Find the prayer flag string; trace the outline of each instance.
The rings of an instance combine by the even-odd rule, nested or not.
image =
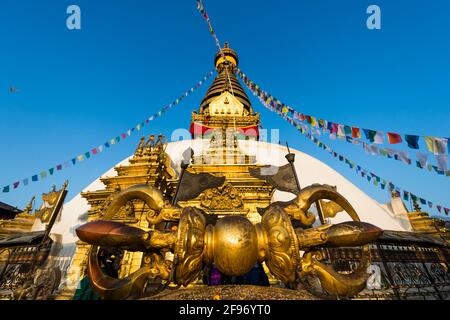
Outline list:
[[[269,93],[265,91],[247,76],[238,68],[238,74],[247,86],[254,94],[262,99],[270,107],[278,110],[284,114],[289,114],[293,117],[303,122],[306,121],[314,127],[323,128],[333,134],[343,137],[347,137],[355,139],[365,138],[368,142],[378,144],[388,143],[389,144],[397,144],[404,143],[410,149],[419,149],[419,141],[423,140],[427,150],[435,155],[438,162],[440,171],[447,172],[447,166],[443,167],[448,158],[441,157],[449,153],[450,147],[449,138],[406,134],[402,135],[394,132],[389,132],[385,133],[381,131],[340,124],[301,113],[277,99]]]
[[[428,153],[423,153],[419,151],[415,151],[416,159],[412,158],[408,151],[404,151],[391,148],[385,148],[379,145],[387,141],[391,144],[396,144],[401,142],[402,138],[399,134],[388,132],[386,141],[384,132],[379,131],[349,126],[332,122],[301,113],[289,106],[276,99],[269,93],[261,89],[255,82],[251,80],[238,68],[238,74],[252,93],[265,103],[271,111],[276,110],[283,115],[290,116],[294,119],[311,126],[311,134],[319,136],[324,135],[328,135],[329,139],[334,140],[339,139],[355,145],[361,146],[364,151],[371,155],[383,156],[389,159],[397,160],[404,164],[411,165],[421,169],[428,169],[428,171],[439,175],[449,177],[450,173],[448,169],[448,155],[444,154],[448,143],[443,141],[446,139],[431,137],[425,137],[427,144],[429,150],[433,150],[436,161],[436,165],[429,163]],[[410,148],[418,149],[419,136],[405,135],[405,140]],[[368,142],[360,140],[364,135]]]
[[[249,88],[259,99],[263,106],[265,106],[270,111],[274,112],[292,125],[316,145],[323,150],[328,152],[333,157],[341,162],[345,162],[349,167],[351,169],[355,170],[361,177],[366,179],[370,183],[385,191],[387,187],[391,192],[395,192],[398,196],[403,198],[406,201],[413,201],[429,207],[430,209],[435,208],[439,214],[445,213],[447,216],[450,211],[449,208],[432,202],[421,197],[412,192],[402,189],[393,183],[364,168],[346,157],[336,152],[328,146],[319,140],[310,133],[314,121],[308,122],[311,128],[301,121],[297,122],[295,118],[290,116],[287,112],[284,112],[282,108],[274,108],[270,101],[262,95],[257,94],[249,87],[248,82],[244,81]]]
[[[1,188],[1,193],[7,193],[22,186],[26,186],[31,182],[36,182],[44,179],[52,175],[61,170],[75,165],[79,162],[90,159],[94,156],[108,149],[122,141],[134,133],[139,131],[144,127],[170,109],[179,104],[182,100],[190,95],[203,85],[213,74],[215,72],[210,71],[195,85],[193,86],[179,97],[156,113],[151,116],[140,123],[105,142],[83,153],[81,153],[64,162],[62,162],[51,168],[36,173],[30,177],[18,180]]]

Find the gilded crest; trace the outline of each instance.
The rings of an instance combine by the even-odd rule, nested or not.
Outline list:
[[[242,198],[232,184],[228,183],[222,187],[214,188],[206,190],[202,195],[200,199],[201,206],[208,209],[218,210],[235,209],[243,209],[243,203]]]

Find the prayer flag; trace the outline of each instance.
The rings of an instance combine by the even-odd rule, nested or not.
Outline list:
[[[388,132],[387,134],[388,136],[389,144],[394,144],[401,143],[402,141],[402,139],[400,135],[396,133]]]
[[[9,184],[8,186],[4,186],[3,189],[3,191],[1,192],[5,193],[9,192],[10,188]]]
[[[448,143],[447,139],[443,138],[439,138],[427,136],[425,139],[426,144],[429,151],[435,154],[445,154],[447,149],[447,143]]]
[[[32,179],[33,182],[38,181],[38,175],[34,175],[33,174]]]
[[[403,197],[405,201],[409,201],[409,192],[407,191],[403,191]]]
[[[374,138],[376,134],[376,131],[368,129],[363,129],[363,131],[366,137],[366,139],[370,141],[370,142],[374,142]]]
[[[344,131],[345,135],[351,135],[352,133],[352,128],[350,126],[344,125]]]
[[[339,123],[338,128],[337,134],[339,137],[343,137],[345,136],[344,125],[340,124]]]
[[[384,142],[384,133],[380,131],[377,131],[374,137],[374,143],[379,144],[383,144]]]
[[[418,140],[419,142],[419,136],[413,135],[405,135],[405,139],[407,143],[409,148],[415,149],[419,149]]]
[[[416,155],[422,167],[426,167],[427,166],[427,162],[428,154],[420,153],[422,152],[417,152]]]
[[[26,177],[24,180],[23,178],[23,183],[25,186],[28,185],[29,181],[28,177],[27,179]]]
[[[439,169],[443,171],[447,171],[448,165],[448,155],[435,155],[438,166]]]
[[[360,129],[356,127],[352,127],[352,138],[361,138],[361,136]]]
[[[334,123],[332,123],[332,129],[330,133],[335,134],[339,133],[338,132],[338,124]]]
[[[19,186],[20,182],[21,181],[18,181],[13,183],[13,188],[15,189]]]
[[[49,171],[50,175],[53,175],[54,171],[55,168],[50,168]]]

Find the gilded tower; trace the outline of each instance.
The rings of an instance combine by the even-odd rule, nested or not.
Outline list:
[[[238,137],[244,137],[247,139],[257,139],[259,135],[258,127],[260,122],[259,118],[259,114],[254,112],[249,99],[236,76],[236,70],[239,62],[238,55],[225,43],[224,48],[215,55],[214,62],[217,73],[217,76],[202,100],[198,112],[193,111],[190,129],[193,138],[196,138],[208,136],[218,131],[233,130],[237,133]]]
[[[195,199],[179,202],[179,206],[195,206],[200,208],[210,215],[220,217],[229,214],[235,214],[247,216],[253,223],[260,222],[260,216],[257,209],[267,207],[270,203],[273,187],[264,181],[250,176],[249,167],[257,167],[255,155],[250,154],[239,144],[245,144],[247,140],[259,140],[259,114],[254,112],[250,101],[236,76],[236,71],[239,61],[238,56],[226,42],[224,48],[215,55],[214,59],[217,75],[201,102],[198,112],[193,111],[190,129],[193,139],[201,139],[203,147],[201,154],[193,156],[192,163],[187,170],[193,173],[208,173],[226,178],[223,186],[216,188],[208,189]]]

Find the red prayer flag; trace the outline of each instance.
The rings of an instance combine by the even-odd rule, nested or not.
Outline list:
[[[94,154],[94,155],[98,153],[97,149],[95,148],[93,149],[92,150],[92,154]]]
[[[388,139],[390,144],[394,144],[401,143],[402,141],[402,139],[400,135],[396,133],[394,133],[388,132],[387,135],[388,135]]]
[[[360,128],[354,127],[352,127],[352,138],[361,138]]]
[[[449,208],[444,208],[445,213],[447,216],[450,210]]]

